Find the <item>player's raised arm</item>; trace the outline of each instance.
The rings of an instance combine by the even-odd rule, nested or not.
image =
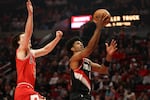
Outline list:
[[[88,43],[89,44],[85,47],[86,48],[82,50],[82,51],[72,57],[75,58],[77,60],[79,60],[85,57],[87,57],[94,51],[97,46],[99,42],[100,37],[102,28],[110,21],[110,14],[106,12],[108,12],[109,11],[102,9],[98,10],[96,10],[93,16],[93,21],[96,25],[96,28],[94,32],[93,31],[93,35]]]
[[[55,40],[53,40],[46,45],[42,48],[33,50],[31,51],[34,53],[35,57],[38,57],[43,56],[51,52],[55,47],[61,39],[63,35],[63,32],[61,31],[56,31],[56,37],[53,39]]]
[[[23,40],[19,48],[22,49],[27,49],[29,45],[27,45],[31,42],[30,41],[32,35],[33,29],[33,9],[32,4],[30,0],[28,0],[26,3],[26,4],[28,15],[25,27],[25,33],[22,39]]]

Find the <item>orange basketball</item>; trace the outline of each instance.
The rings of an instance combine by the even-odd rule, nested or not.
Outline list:
[[[110,21],[111,16],[108,10],[105,9],[98,9],[94,12],[94,14],[93,14],[93,20],[97,21],[100,18],[106,17],[104,21],[106,26]],[[107,17],[106,16],[107,16]]]

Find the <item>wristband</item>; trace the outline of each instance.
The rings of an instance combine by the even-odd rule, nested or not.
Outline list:
[[[109,67],[110,63],[109,61],[105,60],[103,64],[105,64],[103,65]]]

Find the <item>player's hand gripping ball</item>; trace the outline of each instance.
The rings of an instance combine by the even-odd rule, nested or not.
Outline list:
[[[108,10],[104,9],[98,9],[94,12],[93,16],[93,20],[98,21],[100,17],[101,18],[105,18],[104,21],[104,26],[108,24],[110,21],[111,16]]]

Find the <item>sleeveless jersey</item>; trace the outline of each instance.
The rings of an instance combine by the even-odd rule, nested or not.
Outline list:
[[[35,72],[36,70],[35,69],[36,65],[34,55],[33,57],[32,53],[29,53],[25,59],[23,60],[16,58],[16,62],[17,76],[17,84],[22,83],[20,82],[25,82],[31,84],[33,87],[34,89],[35,81],[35,76],[36,78]]]
[[[78,92],[84,94],[89,94],[91,91],[91,69],[90,62],[86,59],[88,58],[83,58],[82,61],[81,65],[76,69],[75,70],[71,70],[71,81],[72,87],[71,91],[74,92]]]

